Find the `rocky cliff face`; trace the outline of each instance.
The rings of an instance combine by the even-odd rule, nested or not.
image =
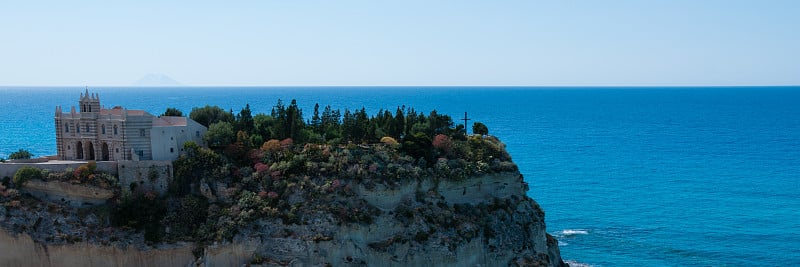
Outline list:
[[[259,219],[246,229],[241,229],[232,241],[208,245],[198,251],[196,244],[184,243],[152,247],[139,245],[120,246],[119,242],[103,244],[90,238],[60,242],[47,242],[47,233],[37,233],[34,228],[51,229],[42,225],[58,224],[57,219],[51,224],[41,210],[34,217],[33,212],[7,211],[6,206],[0,207],[0,224],[4,226],[0,238],[0,265],[5,266],[177,266],[193,264],[204,266],[234,266],[249,263],[267,266],[564,266],[556,240],[545,232],[544,213],[537,203],[526,195],[527,186],[518,172],[504,172],[476,176],[458,181],[431,178],[390,185],[354,185],[354,196],[348,196],[347,201],[360,203],[356,207],[370,207],[369,213],[374,215],[365,223],[342,223],[323,211],[306,219],[303,223],[285,225],[278,219]],[[70,232],[91,231],[78,228],[58,231]]]

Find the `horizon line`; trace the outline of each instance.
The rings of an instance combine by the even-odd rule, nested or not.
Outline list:
[[[209,88],[213,87],[244,88],[268,88],[291,87],[299,88],[318,87],[340,88],[341,87],[378,87],[407,88],[416,87],[439,88],[467,87],[470,88],[487,87],[506,88],[608,88],[612,87],[619,88],[697,88],[701,87],[708,88],[752,87],[800,87],[800,84],[774,85],[693,85],[689,84],[685,85],[660,85],[645,84],[641,85],[145,85],[147,86],[139,85],[0,85],[0,88],[20,87],[23,88],[54,88],[87,87],[126,88]]]

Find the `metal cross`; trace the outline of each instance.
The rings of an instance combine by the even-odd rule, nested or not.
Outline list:
[[[465,112],[464,117],[462,120],[464,121],[464,125],[465,135],[468,134],[468,128],[467,124],[470,119],[468,119],[467,114],[467,112]]]

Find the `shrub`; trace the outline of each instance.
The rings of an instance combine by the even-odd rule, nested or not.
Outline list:
[[[23,149],[19,149],[19,151],[11,153],[8,158],[12,160],[17,159],[28,159],[32,158],[33,154],[28,151]]]
[[[261,151],[271,152],[273,153],[281,150],[281,142],[275,139],[271,139],[263,144],[261,147]]]
[[[396,139],[392,138],[394,137],[384,136],[386,137],[382,137],[380,140],[381,143],[391,146],[396,146],[399,144]]]
[[[18,169],[13,178],[13,182],[17,187],[24,185],[24,183],[32,179],[42,179],[43,175],[40,169],[28,166],[23,166],[22,168]]]
[[[289,138],[287,138],[280,141],[280,145],[284,148],[287,148],[292,146],[294,142],[293,139]]]
[[[94,177],[95,176],[93,176],[96,170],[97,166],[96,167],[96,162],[92,161],[89,162],[80,166],[76,169],[73,172],[73,177],[78,180],[82,182],[85,182]]]
[[[452,153],[453,147],[453,142],[449,136],[441,134],[437,134],[434,138],[432,143],[433,147],[439,150],[442,155],[449,155]]]
[[[488,135],[489,132],[488,127],[484,124],[480,122],[475,122],[473,125],[473,132],[474,134],[483,135]]]

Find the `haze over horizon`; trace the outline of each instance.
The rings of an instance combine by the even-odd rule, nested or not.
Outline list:
[[[57,1],[0,3],[0,49],[0,86],[129,86],[143,81],[171,83],[189,86],[360,86],[377,85],[400,86],[428,85],[593,86],[679,86],[800,85],[800,29],[800,1],[611,1],[571,3],[535,1],[483,2],[443,1],[439,2],[405,1],[401,3],[366,1],[249,1],[232,3],[146,1],[131,3],[63,2]]]

